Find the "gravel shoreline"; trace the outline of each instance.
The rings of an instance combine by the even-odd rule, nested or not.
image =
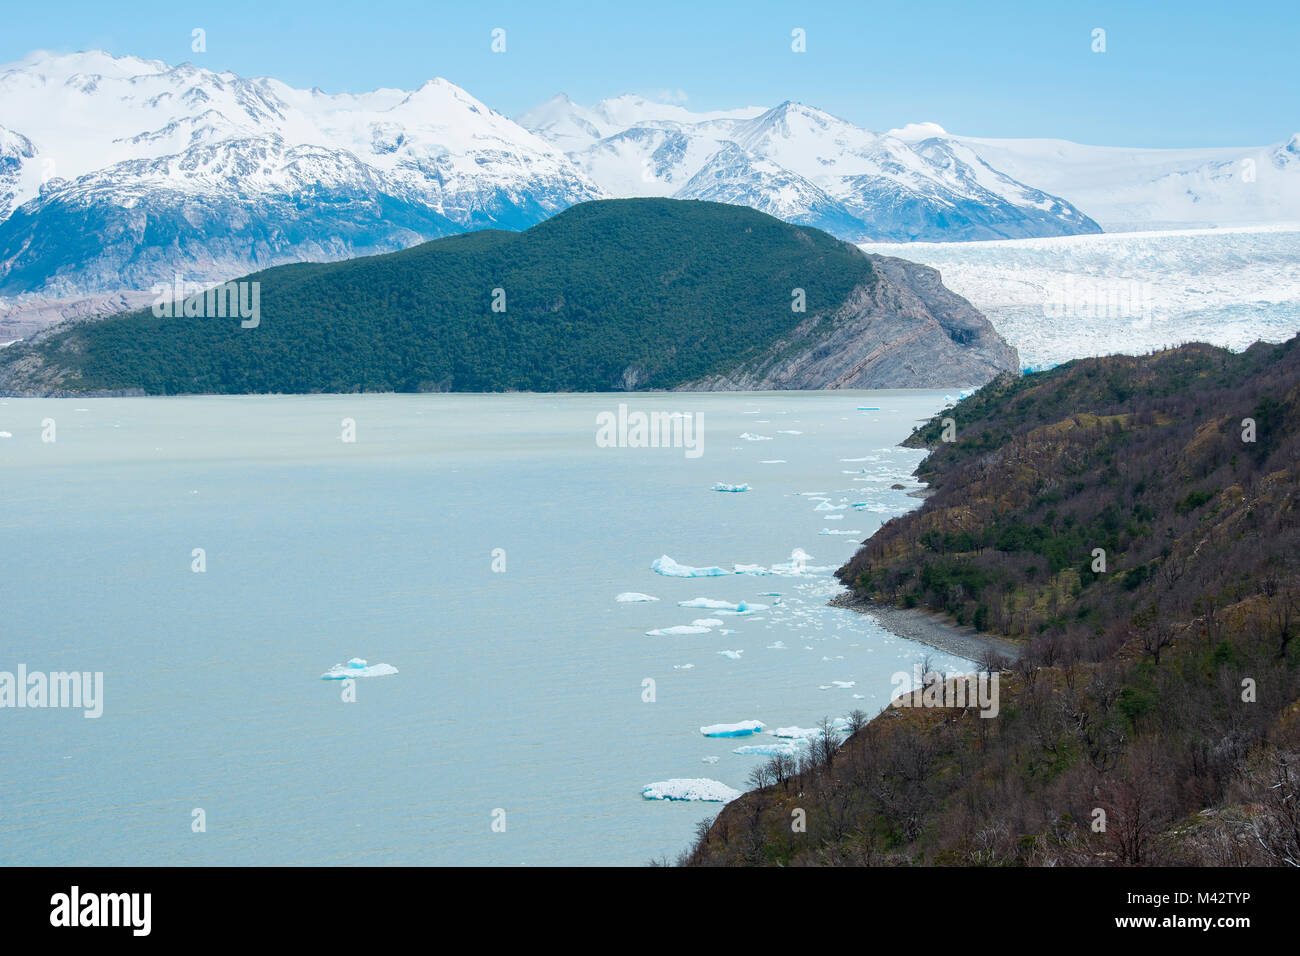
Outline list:
[[[974,628],[957,625],[939,614],[919,608],[909,609],[857,599],[848,590],[831,599],[829,605],[850,609],[870,616],[891,632],[899,636],[978,663],[990,649],[1013,663],[1020,657],[1021,646],[1007,640],[978,632]]]

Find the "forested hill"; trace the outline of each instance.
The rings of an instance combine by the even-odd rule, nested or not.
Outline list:
[[[248,276],[261,290],[257,327],[244,327],[239,318],[158,318],[149,310],[57,329],[0,353],[0,390],[18,393],[142,392],[151,394],[388,391],[598,390],[673,387],[708,377],[716,383],[744,366],[768,366],[811,350],[844,324],[844,315],[869,309],[875,332],[835,346],[841,364],[881,351],[890,334],[916,341],[918,307],[949,363],[947,382],[928,381],[936,362],[914,351],[918,386],[985,381],[1015,357],[980,314],[945,290],[969,315],[923,291],[939,317],[856,248],[813,228],[794,226],[748,208],[708,202],[638,199],[580,204],[522,233],[489,230],[440,239],[400,252],[333,263],[285,265]],[[822,387],[839,383],[819,365],[819,375],[785,387]],[[991,365],[980,352],[980,335],[1002,350]],[[963,328],[948,328],[948,311]]]
[[[992,719],[961,709],[888,710],[839,745],[810,747],[800,766],[764,766],[753,779],[762,788],[729,805],[688,858],[695,862],[1278,864],[1300,861],[1300,461],[1300,340],[1279,345],[1258,344],[1240,355],[1197,344],[1149,355],[1076,361],[1045,373],[997,380],[918,430],[910,443],[932,449],[917,473],[935,488],[921,509],[886,523],[838,574],[859,600],[929,608],[1024,643],[1020,660],[1002,673],[1000,713]],[[807,835],[790,836],[790,808],[796,804],[808,814]]]

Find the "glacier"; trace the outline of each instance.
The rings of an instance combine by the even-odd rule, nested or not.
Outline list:
[[[1041,370],[1077,358],[1117,353],[1139,354],[1196,340],[1239,351],[1259,340],[1280,343],[1300,331],[1300,223],[1268,226],[1178,230],[994,242],[879,244],[865,246],[869,251],[902,256],[940,269],[945,285],[972,302],[1019,353],[1024,368]]]

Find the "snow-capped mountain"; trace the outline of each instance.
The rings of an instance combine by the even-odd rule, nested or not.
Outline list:
[[[791,221],[814,225],[851,240],[959,240],[1048,236],[1098,232],[1100,228],[1067,201],[1010,177],[960,143],[939,140],[910,143],[894,136],[868,131],[817,109],[790,101],[771,109],[751,108],[727,112],[699,113],[626,95],[586,109],[559,95],[519,117],[520,123],[560,148],[603,190],[612,196],[664,196],[715,200],[748,205]]]
[[[919,149],[927,142],[940,142],[950,147],[964,148],[1015,179],[1064,196],[1108,231],[1254,226],[1300,221],[1300,132],[1280,143],[1262,147],[1181,149],[1151,149],[1088,146],[1062,140],[1040,139],[989,139],[950,135],[934,124],[923,123],[891,132]]]
[[[360,95],[328,95],[318,90],[297,90],[271,78],[248,79],[194,67],[91,52],[66,55],[36,53],[0,71],[0,294],[68,295],[124,288],[146,288],[179,272],[192,281],[225,278],[281,262],[342,257],[395,249],[438,236],[487,225],[519,229],[602,193],[560,151],[441,78],[412,91],[383,89]]]

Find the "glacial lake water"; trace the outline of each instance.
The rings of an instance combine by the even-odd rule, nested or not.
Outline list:
[[[698,820],[716,815],[721,804],[643,800],[644,785],[673,778],[710,778],[741,790],[757,758],[731,750],[777,738],[703,738],[700,725],[758,719],[771,730],[886,705],[893,675],[928,655],[943,669],[970,670],[968,663],[893,636],[865,616],[825,606],[839,588],[830,575],[881,522],[920,503],[901,490],[922,454],[896,444],[946,402],[944,391],[587,395],[237,397],[154,399],[0,399],[0,535],[0,670],[103,672],[103,716],[91,720],[75,709],[0,708],[0,864],[639,864],[684,849]],[[679,448],[598,447],[596,417],[622,402],[633,410],[692,413],[704,436],[698,458]],[[661,554],[689,566],[788,565],[795,548],[809,555],[804,572],[673,579],[650,570]],[[354,657],[395,665],[399,674],[355,680],[355,703],[323,672]],[[767,604],[769,611],[725,617],[677,603],[697,598]],[[648,637],[647,630],[721,619],[708,633]],[[620,591],[657,595],[655,603],[616,603]],[[746,493],[713,492],[715,482],[751,485]],[[342,441],[344,418],[355,421],[355,442]],[[206,571],[194,572],[194,548],[204,548]]]

